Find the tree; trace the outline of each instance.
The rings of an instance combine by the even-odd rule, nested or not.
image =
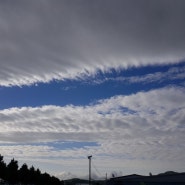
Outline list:
[[[7,179],[10,183],[14,184],[18,182],[18,161],[14,160],[14,157],[7,166],[7,178],[9,179]]]
[[[53,176],[51,178],[51,183],[49,184],[56,185],[61,185],[61,183],[59,179]]]
[[[29,170],[29,182],[33,184],[33,182],[34,184],[36,180],[35,179],[35,169],[32,165],[31,168]]]
[[[29,172],[27,164],[24,163],[20,169],[19,170],[19,181],[24,184],[28,184],[29,180]]]
[[[23,164],[19,170],[18,171],[19,166],[18,165],[18,161],[14,160],[14,157],[7,166],[3,160],[3,156],[0,155],[0,178],[1,178],[7,181],[8,184],[14,184],[19,183],[27,185],[29,184],[42,185],[61,185],[61,183],[59,179],[53,176],[51,176],[47,173],[41,173],[41,171],[39,169],[35,170],[35,169],[32,165],[29,169],[26,163]]]
[[[38,185],[42,185],[41,172],[37,167],[37,171],[36,169],[34,177],[35,179],[35,183]]]
[[[3,156],[0,155],[0,178],[5,179],[6,171],[6,165],[4,161],[3,160]]]
[[[45,172],[46,173],[42,174],[42,180],[43,184],[48,185],[50,184],[50,180],[51,178],[49,174]]]

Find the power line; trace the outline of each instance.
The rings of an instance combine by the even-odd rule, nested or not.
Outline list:
[[[94,169],[95,169],[98,174],[98,175],[102,176],[102,175],[95,165],[93,161],[92,164],[92,165]]]

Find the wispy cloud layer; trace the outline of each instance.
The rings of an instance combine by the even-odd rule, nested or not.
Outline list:
[[[169,167],[170,162],[174,161],[171,166],[178,170],[183,169],[183,165],[185,161],[184,155],[182,155],[185,148],[184,140],[185,138],[185,103],[184,99],[185,89],[178,87],[172,87],[170,88],[165,88],[143,92],[127,96],[116,96],[109,99],[99,101],[95,104],[84,106],[77,106],[69,105],[64,107],[54,106],[46,106],[33,108],[29,107],[5,109],[0,111],[0,131],[1,153],[7,156],[16,156],[21,159],[35,159],[41,162],[44,160],[55,164],[60,161],[64,163],[68,168],[74,166],[70,160],[82,161],[81,165],[86,165],[84,161],[84,157],[92,153],[104,168],[112,168],[114,167],[121,168],[123,160],[133,166],[135,163],[136,167],[142,160],[143,166],[140,166],[140,172],[144,171],[149,168],[149,163],[161,164],[161,160]],[[86,142],[90,141],[99,144],[96,146],[75,147],[62,149],[62,144],[59,148],[54,145],[47,145],[47,142],[68,142],[66,141],[79,142]],[[113,161],[108,163],[103,163],[106,161]]]
[[[60,164],[67,170],[73,172],[75,164],[83,172],[87,162],[86,156],[92,154],[102,170],[123,169],[123,162],[129,172],[134,173],[133,169],[140,173],[148,172],[153,167],[156,171],[163,170],[184,170],[185,158],[183,154],[185,149],[185,90],[184,86],[185,72],[184,62],[185,58],[185,26],[184,22],[185,12],[185,0],[179,0],[142,0],[138,1],[132,0],[95,0],[91,1],[81,0],[76,1],[66,0],[34,0],[30,1],[18,0],[12,2],[8,1],[0,1],[0,87],[21,86],[42,82],[47,83],[53,80],[67,80],[63,84],[58,83],[56,93],[52,93],[56,83],[50,83],[46,88],[44,83],[37,88],[26,87],[20,96],[25,93],[24,100],[35,94],[40,93],[34,102],[26,101],[21,104],[13,101],[13,95],[20,92],[20,88],[2,88],[2,96],[5,100],[0,111],[0,140],[1,154],[9,158],[14,157],[20,160],[41,163],[48,165],[51,170],[61,171]],[[57,102],[64,92],[63,98],[71,98],[75,92],[86,94],[84,83],[102,85],[98,93],[104,96],[90,96],[88,103],[96,99],[97,101],[88,105],[79,101],[81,106],[72,105],[65,101],[63,105]],[[115,81],[119,83],[119,88],[124,83],[125,87],[116,89],[109,94],[104,93],[104,86],[112,88]],[[48,90],[54,98],[46,102],[47,94],[42,100],[41,95]],[[127,92],[123,89],[128,85],[131,90]],[[68,79],[75,79],[71,84]],[[94,92],[98,89],[91,86]],[[66,147],[65,143],[72,143]],[[78,88],[80,91],[71,91]],[[7,110],[3,107],[12,107]],[[7,99],[11,104],[6,103]],[[79,88],[79,84],[84,88]],[[11,101],[7,98],[11,96]],[[69,96],[65,95],[69,92]]]
[[[130,84],[139,83],[147,84],[152,83],[156,83],[160,84],[160,83],[168,82],[172,82],[176,80],[180,80],[184,81],[185,77],[185,66],[183,65],[184,66],[172,67],[168,67],[170,68],[166,71],[161,71],[159,70],[158,72],[148,73],[146,69],[145,73],[146,71],[146,74],[140,75],[134,74],[136,75],[129,76],[119,75],[119,73],[115,76],[114,77],[110,77],[105,75],[100,77],[97,75],[88,78],[84,78],[84,80],[86,83],[95,84],[100,84],[111,81],[113,82],[128,83]],[[64,89],[67,90],[68,90],[68,88]],[[165,87],[166,85],[166,83],[165,83]],[[83,83],[83,80],[82,81]]]
[[[95,73],[99,69],[104,71],[113,68],[127,68],[133,66],[149,65],[169,63],[176,63],[185,58],[184,49],[185,51],[185,28],[184,24],[185,10],[185,2],[182,0],[175,1],[171,0],[153,1],[142,0],[138,1],[126,0],[118,0],[114,2],[110,0],[96,1],[69,1],[61,0],[30,1],[25,3],[23,0],[19,0],[13,3],[9,1],[5,1],[0,3],[0,82],[0,86],[27,85],[39,82],[47,82],[56,79],[66,79],[81,77],[82,73],[89,75]]]

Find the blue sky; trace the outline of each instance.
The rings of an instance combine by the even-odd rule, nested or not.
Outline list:
[[[184,166],[185,158],[183,154],[185,150],[184,142],[185,138],[185,35],[184,19],[185,15],[185,1],[166,0],[154,1],[141,0],[137,1],[129,0],[123,0],[83,1],[50,0],[28,1],[18,0],[14,2],[0,2],[0,143],[1,154],[7,162],[13,157],[20,161],[20,165],[25,162],[30,166],[32,165],[64,179],[72,177],[88,177],[88,164],[87,155],[93,155],[93,178],[103,178],[106,174],[125,175],[133,173],[144,174],[151,172],[155,174],[170,170],[181,172],[185,170]]]
[[[175,85],[184,86],[184,82],[185,62],[180,62],[180,63],[172,65],[166,65],[148,66],[116,71],[113,69],[108,72],[104,73],[100,71],[94,76],[86,77],[83,79],[79,79],[59,81],[54,80],[50,82],[46,83],[42,83],[34,84],[29,86],[25,85],[16,87],[17,86],[9,87],[1,87],[1,108],[21,107],[28,106],[37,107],[35,106],[52,105],[64,106],[68,104],[79,105],[84,105],[92,103],[97,101],[101,99],[109,98],[115,95],[127,95],[141,91],[148,91],[152,89],[165,87],[166,86],[173,86]],[[3,97],[6,96],[6,99]]]

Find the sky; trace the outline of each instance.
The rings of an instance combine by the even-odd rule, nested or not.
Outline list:
[[[57,176],[63,179],[74,177],[88,177],[88,161],[87,156],[92,155],[92,168],[93,178],[105,178],[106,172],[110,178],[111,174],[117,176],[137,173],[142,175],[155,174],[170,171],[185,172],[185,46],[185,0],[101,0],[34,0],[30,1],[20,0],[13,1],[7,0],[0,0],[0,153],[8,163],[13,158],[19,161],[20,166],[24,163]]]

